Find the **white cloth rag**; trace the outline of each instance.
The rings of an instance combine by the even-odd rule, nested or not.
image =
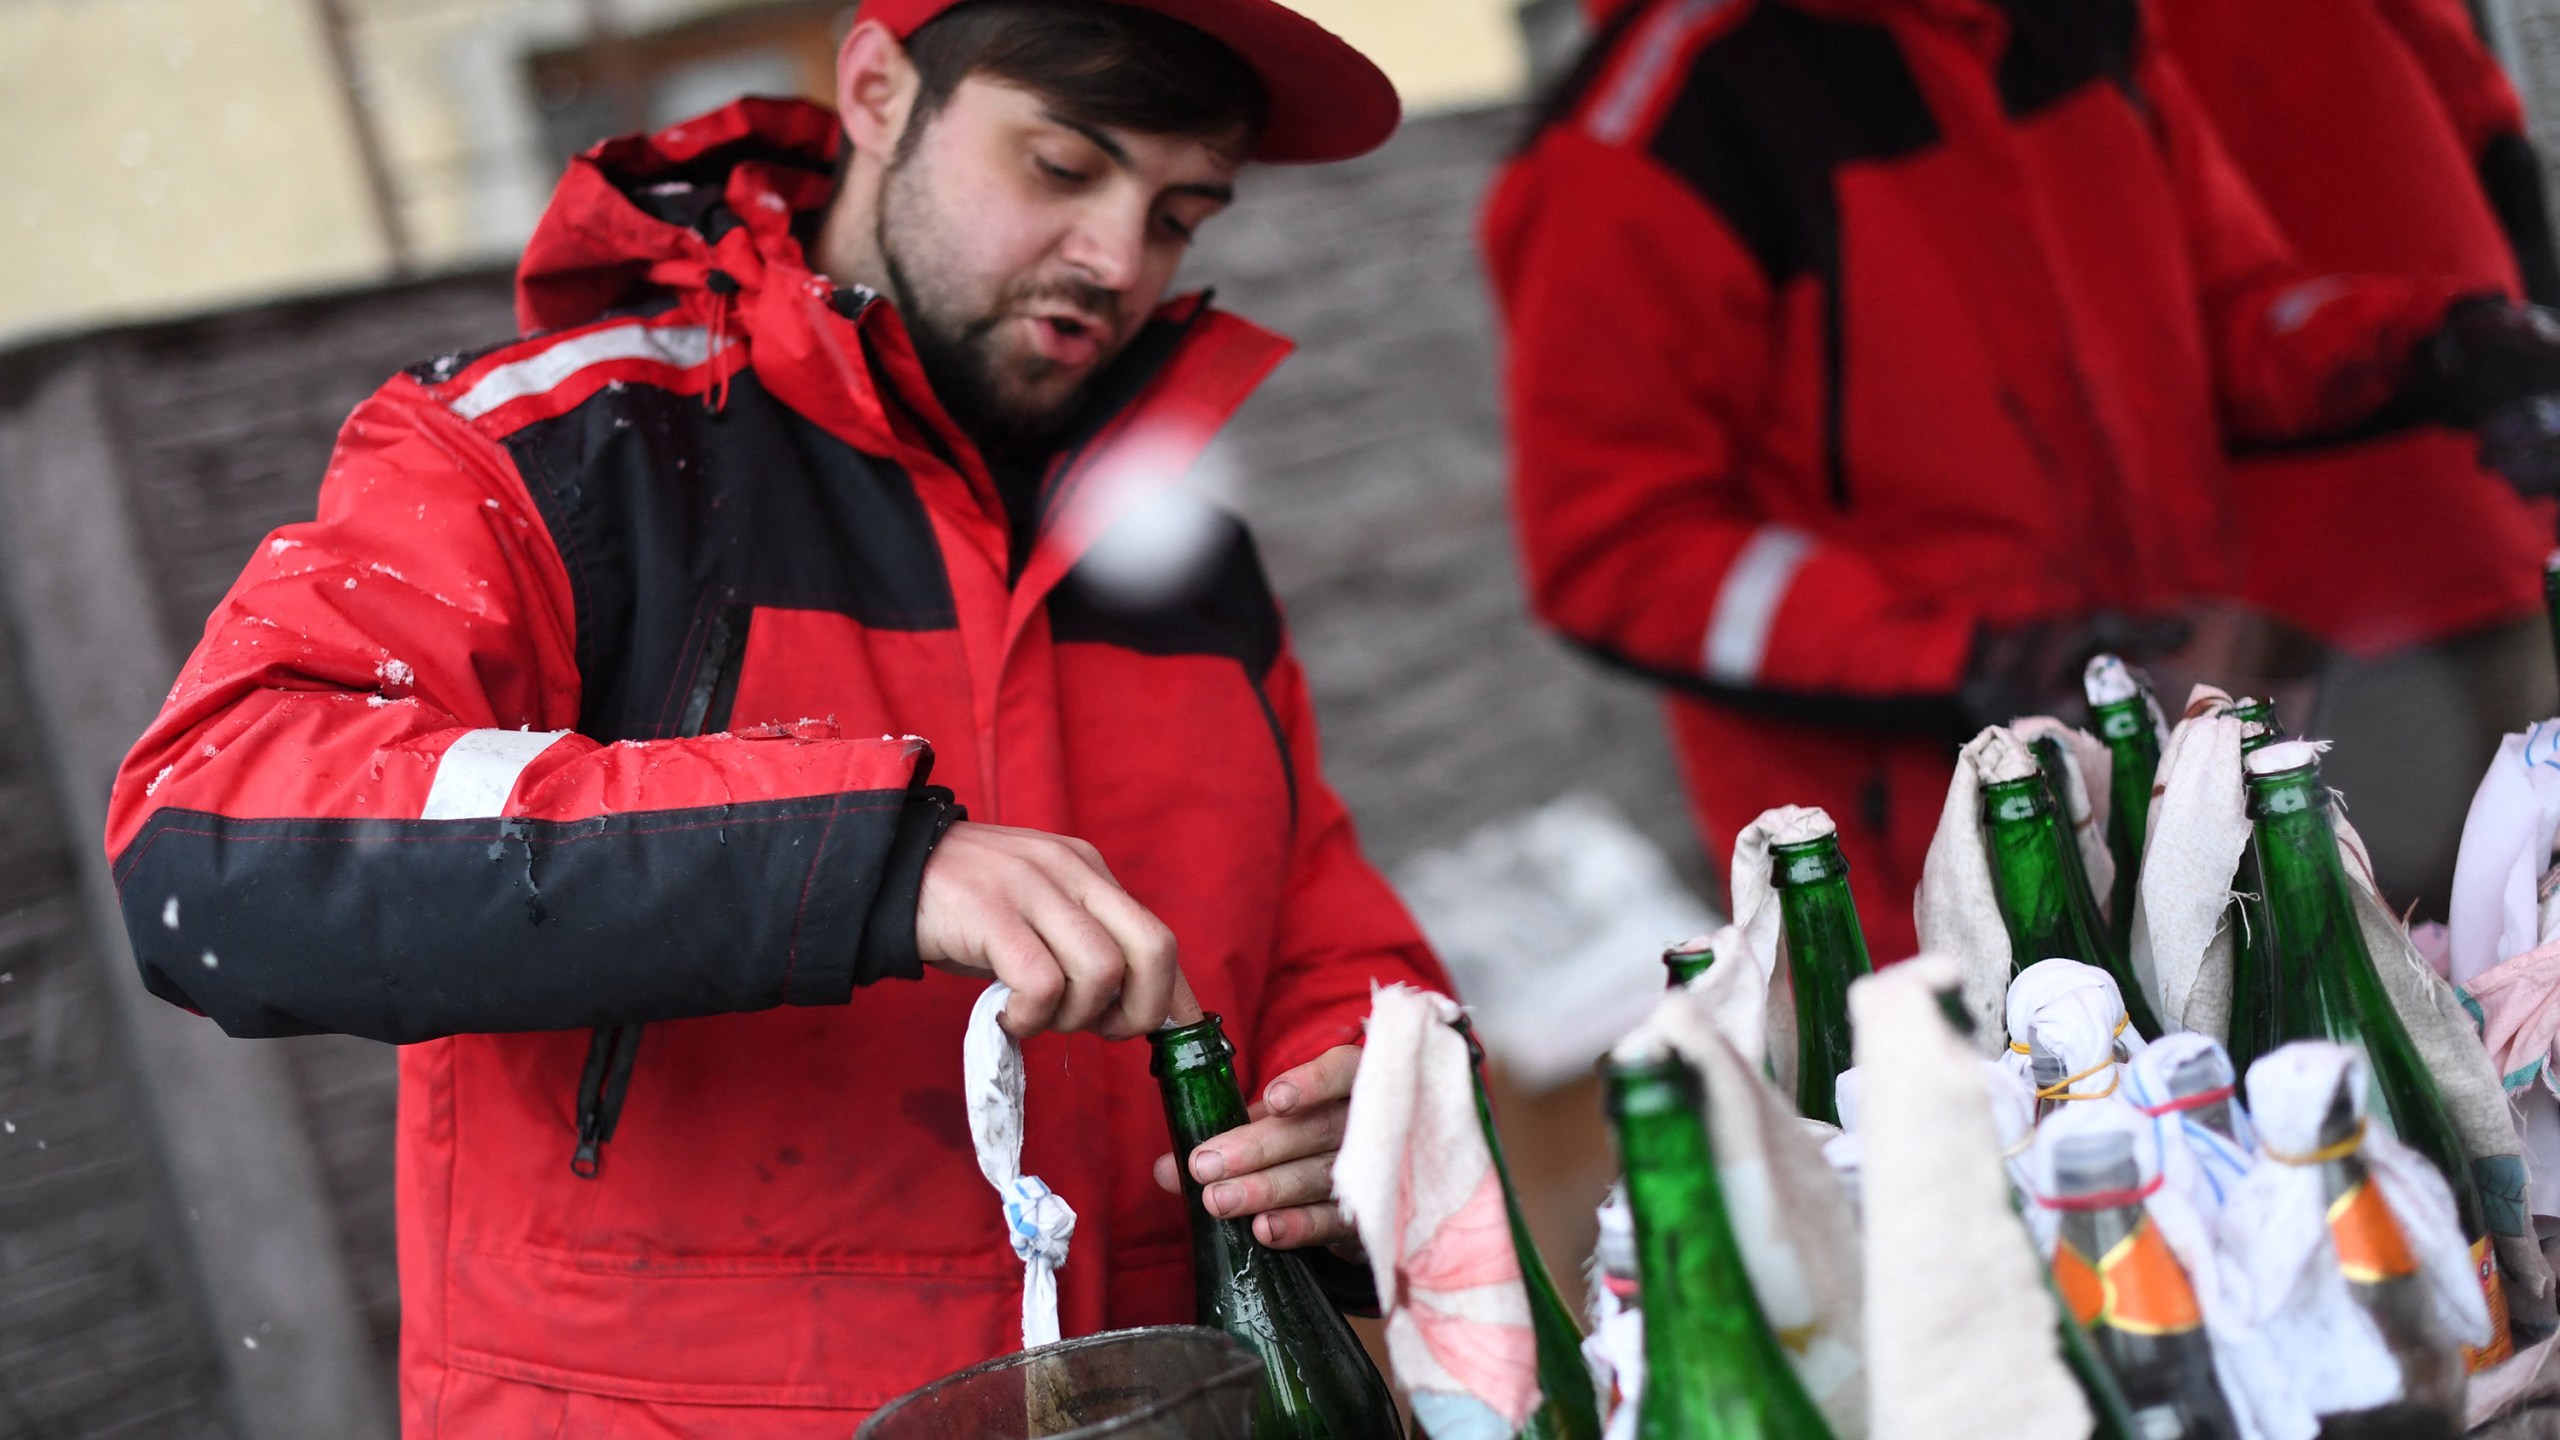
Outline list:
[[[2036,1227],[2043,1253],[2051,1257],[2060,1227],[2056,1160],[2065,1141],[2078,1136],[2119,1133],[2132,1143],[2144,1211],[2186,1275],[2212,1349],[2217,1379],[2246,1440],[2311,1440],[2318,1430],[2317,1420],[2296,1392],[2281,1361],[2256,1327],[2246,1272],[2219,1245],[2211,1216],[2190,1206],[2186,1196],[2165,1182],[2155,1135],[2148,1119],[2128,1104],[2071,1105],[2047,1118],[2038,1128],[2029,1155],[2029,1185],[2046,1220]]]
[[[1536,1341],[1503,1189],[1478,1114],[1471,1062],[1454,1000],[1405,985],[1376,988],[1333,1179],[1333,1192],[1366,1250],[1385,1316],[1385,1337],[1394,1375],[1428,1434],[1448,1440],[1510,1440],[1540,1403]]]
[[[1998,902],[1981,820],[1980,791],[1984,784],[2020,779],[2039,772],[2034,752],[2014,730],[1996,725],[1983,731],[1961,749],[1938,825],[1925,859],[1914,907],[1921,950],[1955,958],[1963,968],[1960,997],[1975,1026],[1975,1041],[1985,1056],[1996,1056],[2001,1045],[2004,998],[2015,966],[2010,943]]]
[[[1705,943],[1717,957],[1716,963],[1685,986],[1708,1009],[1721,1033],[1755,1069],[1769,1065],[1769,1032],[1773,1022],[1771,1011],[1771,974],[1746,938],[1742,926],[1729,924],[1717,929]],[[1790,1060],[1793,1052],[1793,1019],[1791,1010],[1785,1018]],[[1768,903],[1769,930],[1777,932],[1776,905]],[[1778,946],[1773,942],[1769,950],[1769,962],[1773,966]]]
[[[1979,1060],[2001,1155],[2022,1202],[2027,1192],[2023,1159],[2035,1126],[2036,1098],[2031,1088],[1996,1060]],[[1822,1154],[1842,1178],[1853,1204],[1861,1203],[1859,1118],[1865,1081],[1854,1065],[1841,1073],[1835,1086],[1835,1104],[1843,1125],[1838,1132],[1822,1136]]]
[[[1026,1083],[1020,1045],[999,1024],[1011,988],[1000,981],[989,986],[975,1002],[964,1037],[964,1090],[967,1116],[979,1168],[1000,1197],[1010,1247],[1025,1266],[1021,1340],[1026,1350],[1060,1339],[1056,1273],[1066,1263],[1076,1220],[1074,1209],[1037,1177],[1020,1173]]]
[[[1867,1329],[1866,1352],[1873,1440],[2085,1440],[2092,1422],[2086,1402],[2060,1356],[2054,1303],[2004,1181],[1992,1110],[1977,1054],[1946,1025],[1934,993],[1954,985],[1960,972],[1953,957],[1922,956],[1856,981],[1849,992],[1859,1070]]]
[[[2560,1080],[2541,1059],[2549,1049],[2529,1042],[2546,1027],[2531,1017],[2554,1007],[2552,988],[2560,978],[2520,959],[2560,939],[2560,925],[2554,925],[2553,845],[2560,832],[2560,720],[2549,720],[2504,739],[2474,795],[2462,835],[2450,906],[2448,943],[2450,978],[2488,1011],[2484,1024],[2506,1091],[2522,1115],[2531,1173],[2530,1209],[2536,1214],[2560,1215],[2560,1091]],[[2522,964],[2491,981],[2490,973]],[[2499,996],[2493,1006],[2483,984]]]
[[[2166,745],[2157,771],[2129,947],[2132,972],[2152,993],[2162,1025],[2225,1039],[2228,1031],[2234,938],[2228,928],[2232,881],[2251,834],[2242,777],[2241,722],[2232,715],[2229,696],[2199,685]]]
[[[2146,1044],[2129,1023],[2116,981],[2102,969],[2069,959],[2055,958],[2037,962],[2018,974],[2005,996],[2005,1022],[2009,1045],[2002,1063],[2040,1098],[2089,1102],[2116,1099],[2120,1086],[2119,1059],[2141,1053]],[[2034,1072],[2031,1050],[2040,1050],[2062,1062],[2061,1075],[2053,1082],[2040,1082]]]
[[[2552,870],[2555,837],[2560,837],[2560,718],[2505,737],[2474,795],[2463,832],[2448,917],[2452,979],[2459,986],[2506,960],[2538,947],[2553,935],[2543,922],[2543,883]]]
[[[2258,1326],[2293,1376],[2297,1394],[2318,1415],[2365,1409],[2391,1402],[2402,1393],[2401,1371],[2380,1333],[2348,1289],[2333,1242],[2320,1166],[2285,1162],[2283,1157],[2315,1154],[2334,1098],[2343,1086],[2362,1121],[2369,1069],[2359,1050],[2325,1041],[2304,1041],[2281,1047],[2253,1063],[2244,1082],[2248,1103],[2266,1158],[2254,1167],[2219,1217],[2219,1240],[2243,1268]],[[2408,1245],[2448,1334],[2475,1345],[2489,1338],[2489,1317],[2449,1188],[2429,1163],[2378,1126],[2364,1127],[2360,1152]]]
[[[2177,1192],[2197,1213],[2217,1216],[2254,1163],[2255,1141],[2228,1052],[2211,1037],[2193,1032],[2175,1032],[2149,1044],[2132,1058],[2123,1073],[2123,1094],[2131,1106],[2151,1120],[2166,1189]],[[2173,1076],[2197,1057],[2203,1057],[2211,1067],[2211,1085],[2199,1094],[2181,1097],[2174,1091]],[[2234,1133],[2230,1138],[2195,1117],[2197,1108],[2226,1101]]]

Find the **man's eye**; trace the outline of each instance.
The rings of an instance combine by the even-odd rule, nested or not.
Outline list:
[[[1191,241],[1195,235],[1196,227],[1172,215],[1168,215],[1162,218],[1162,225],[1176,238],[1185,242]]]
[[[1035,164],[1044,177],[1060,183],[1070,184],[1080,182],[1086,178],[1083,173],[1055,163],[1044,157],[1034,156]]]

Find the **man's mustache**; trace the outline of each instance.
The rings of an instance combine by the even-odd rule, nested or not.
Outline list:
[[[1002,305],[970,326],[971,338],[985,334],[1006,319],[1058,301],[1116,337],[1122,329],[1123,291],[1071,277],[1062,277],[1027,286],[1008,296]]]

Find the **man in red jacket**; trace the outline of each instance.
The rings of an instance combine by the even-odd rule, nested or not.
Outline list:
[[[2260,451],[2237,462],[2231,487],[2246,600],[2342,653],[2326,660],[2315,728],[2341,741],[2330,774],[2352,798],[2386,892],[2441,918],[2467,803],[2502,734],[2549,715],[2555,699],[2539,578],[2554,537],[2549,506],[2527,501],[2478,463],[2471,438],[2438,430],[2402,431],[2339,444]],[[2560,300],[2540,169],[2515,91],[2479,39],[2463,0],[2353,0],[2310,8],[2274,0],[2153,0],[2162,41],[2302,263],[2324,269],[2442,275],[2468,290]]]
[[[868,0],[840,55],[839,110],[752,100],[652,136],[606,142],[574,162],[522,263],[519,340],[394,377],[346,425],[311,523],[281,529],[252,558],[118,779],[107,841],[146,982],[245,1037],[335,1031],[402,1043],[398,1151],[405,1433],[841,1436],[888,1398],[1018,1344],[1023,1274],[973,1156],[960,1088],[962,1023],[990,975],[1014,987],[1007,1025],[1025,1039],[1030,1119],[1024,1161],[1080,1211],[1059,1300],[1067,1334],[1191,1318],[1190,1250],[1144,1044],[1183,974],[1237,1042],[1258,1118],[1186,1157],[1211,1207],[1281,1247],[1345,1241],[1327,1183],[1371,986],[1447,984],[1322,779],[1308,691],[1248,538],[1232,524],[1165,584],[1117,587],[1085,556],[1189,465],[1286,346],[1197,296],[1163,299],[1192,233],[1224,206],[1245,160],[1319,161],[1371,149],[1397,122],[1392,86],[1355,51],[1269,0]]]
[[[2355,280],[2306,270],[2292,261],[2129,0],[1632,0],[1612,16],[1489,197],[1483,235],[1509,338],[1506,381],[1519,533],[1533,604],[1545,621],[1610,662],[1662,680],[1695,814],[1717,854],[1765,806],[1820,804],[1839,822],[1857,896],[1881,959],[1912,949],[1911,899],[1944,798],[1953,738],[2018,713],[2077,706],[2076,662],[2097,646],[2140,649],[2148,621],[2233,584],[2221,490],[2224,441],[2343,431],[2400,400],[2464,422],[2560,382],[2559,345],[2502,302],[2463,301],[2460,326],[2443,325],[2461,287],[2441,279]]]

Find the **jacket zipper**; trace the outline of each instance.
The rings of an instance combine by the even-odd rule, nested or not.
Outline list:
[[[613,1138],[629,1085],[644,1024],[637,1022],[595,1028],[575,1098],[576,1143],[570,1168],[577,1177],[590,1180],[600,1172],[602,1147]],[[752,608],[735,600],[715,603],[705,621],[704,637],[676,730],[676,738],[692,738],[728,727]]]

